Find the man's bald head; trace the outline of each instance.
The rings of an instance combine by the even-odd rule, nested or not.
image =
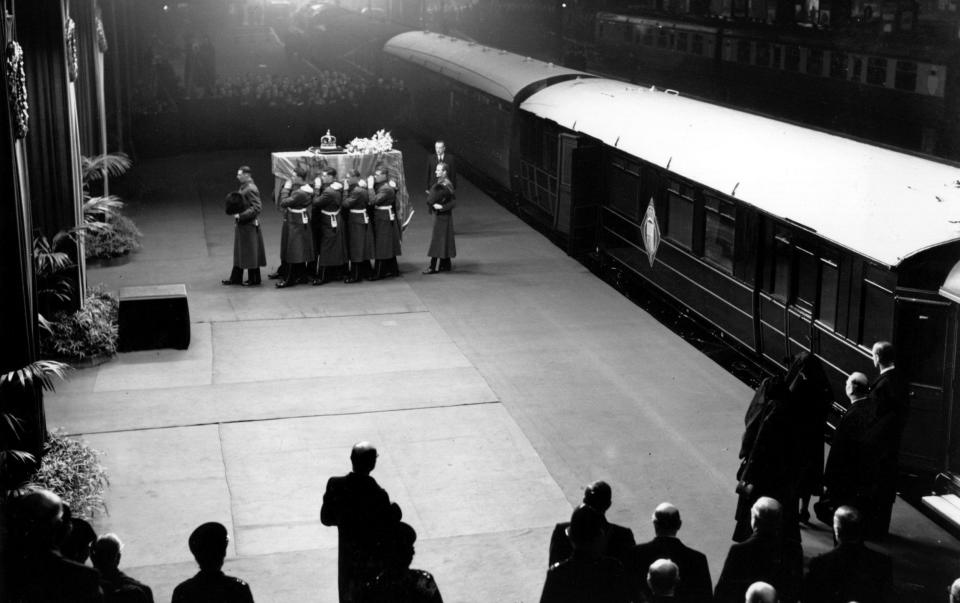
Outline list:
[[[860,399],[868,395],[869,389],[869,382],[868,378],[864,373],[858,372],[853,372],[847,377],[845,389],[847,396],[852,400]]]
[[[877,368],[882,369],[894,365],[895,353],[893,345],[889,342],[885,341],[877,341],[872,347],[872,352],[874,363]]]
[[[362,441],[355,444],[352,449],[350,458],[352,463],[354,472],[359,473],[368,474],[375,468],[377,457],[377,450],[369,441]]]
[[[782,508],[779,502],[772,498],[768,497],[760,497],[754,504],[751,510],[751,526],[755,532],[767,534],[775,532],[779,530],[782,516]]]
[[[960,578],[957,578],[952,584],[950,588],[950,603],[960,603]]]
[[[854,507],[843,505],[835,511],[833,523],[834,531],[838,543],[855,542],[859,542],[862,538],[862,526],[861,515]]]
[[[652,517],[655,532],[657,536],[675,536],[681,526],[681,520],[679,511],[672,503],[665,502],[658,505],[655,510]]]
[[[45,549],[54,546],[60,539],[64,520],[65,506],[60,497],[53,492],[45,489],[35,489],[24,495],[17,500],[17,509],[25,525],[26,531],[30,538],[31,543]]]
[[[778,603],[778,596],[776,590],[772,585],[764,582],[755,582],[749,586],[746,592],[745,603]]]
[[[656,595],[673,595],[679,580],[679,570],[677,565],[672,561],[668,559],[658,559],[650,565],[647,575],[647,582],[652,592]]]

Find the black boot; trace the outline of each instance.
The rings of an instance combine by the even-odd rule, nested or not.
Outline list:
[[[255,286],[259,286],[261,282],[260,268],[253,269],[248,269],[248,280],[243,282],[242,286],[246,287]]]
[[[374,262],[373,273],[368,280],[372,281],[376,281],[382,279],[383,261],[381,260],[375,260]]]
[[[314,286],[319,286],[325,284],[329,282],[328,275],[328,270],[329,270],[327,266],[318,266],[316,274],[316,278],[313,279],[312,284]]]
[[[288,264],[281,262],[276,271],[267,275],[268,279],[278,279],[283,278],[287,271]]]
[[[345,278],[344,281],[345,284],[355,283],[360,281],[360,262],[351,262],[349,272]]]
[[[229,279],[220,281],[224,285],[240,285],[242,281],[243,269],[235,266],[232,269]]]
[[[437,267],[437,258],[431,257],[429,266],[424,271],[423,269],[422,274],[435,274],[438,272]]]
[[[285,288],[295,286],[300,280],[303,275],[304,264],[288,264],[286,273],[282,279],[274,285],[278,288]]]
[[[452,263],[451,258],[440,258],[438,272],[448,272],[452,270]]]

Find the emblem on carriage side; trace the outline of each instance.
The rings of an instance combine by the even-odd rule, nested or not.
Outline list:
[[[652,197],[651,198],[642,222],[642,236],[651,269],[652,269],[661,238],[660,228],[658,223],[654,205],[654,201]]]

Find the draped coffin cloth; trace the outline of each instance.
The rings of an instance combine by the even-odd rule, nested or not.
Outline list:
[[[296,166],[306,166],[311,172],[311,180],[325,167],[334,167],[337,171],[337,180],[342,181],[349,169],[359,169],[362,178],[372,175],[376,165],[382,163],[389,168],[390,178],[397,183],[397,199],[401,224],[405,223],[412,210],[405,181],[402,153],[398,150],[393,150],[383,153],[356,154],[348,153],[315,154],[308,152],[277,152],[271,154],[272,172],[275,178],[273,196],[276,205],[280,191],[286,179],[293,178]]]

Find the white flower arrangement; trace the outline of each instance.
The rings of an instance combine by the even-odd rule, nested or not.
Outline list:
[[[355,138],[346,145],[346,151],[350,153],[371,154],[387,152],[393,150],[393,139],[389,131],[381,129],[376,132],[371,138]]]

